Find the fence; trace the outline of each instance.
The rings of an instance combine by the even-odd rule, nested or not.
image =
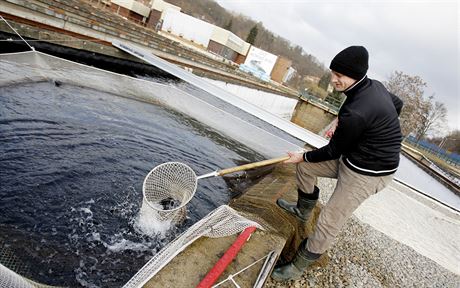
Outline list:
[[[319,98],[311,95],[305,92],[301,91],[300,93],[301,97],[300,98],[308,102],[313,103],[334,114],[337,115],[340,108],[335,105],[334,105]]]
[[[460,155],[457,154],[452,152],[447,151],[436,145],[431,143],[424,140],[418,140],[414,137],[413,136],[409,136],[404,140],[408,143],[414,146],[419,149],[431,154],[432,154],[441,159],[447,163],[456,167],[460,167]]]

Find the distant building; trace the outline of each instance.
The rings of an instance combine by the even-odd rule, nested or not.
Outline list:
[[[161,0],[111,0],[111,10],[120,15],[130,20],[140,23],[157,31],[162,31],[181,39],[189,44],[213,53],[240,65],[241,70],[248,72],[265,81],[273,80],[279,83],[284,83],[294,74],[295,70],[289,66],[293,63],[288,59],[275,55],[251,45],[234,34],[230,31],[191,16],[181,12],[181,7],[176,6]]]
[[[214,25],[214,29],[209,42],[207,49],[209,51],[219,55],[227,59],[239,64],[243,63],[250,47],[250,44],[246,42],[231,32],[220,27]]]
[[[293,78],[297,71],[294,68],[290,67],[289,68],[285,75],[283,79],[283,82],[281,83],[285,83],[289,81]]]
[[[214,30],[214,25],[191,16],[181,12],[174,9],[167,9],[162,12],[161,18],[163,22],[161,30],[169,33],[177,37],[179,37],[187,41],[192,42],[205,49],[207,48],[212,35]]]
[[[278,83],[282,83],[286,82],[284,80],[287,73],[291,67],[292,63],[292,61],[286,58],[279,56],[278,57],[272,70],[271,75],[270,75],[272,80],[278,82]]]
[[[202,20],[183,13],[178,9],[172,9],[168,6],[165,10],[163,6],[160,18],[162,22],[161,30],[196,44],[207,50],[224,58],[239,64],[243,63],[250,47],[250,44],[246,42],[231,32],[222,28]]]
[[[111,0],[110,9],[114,12],[130,20],[141,24],[145,24],[150,14],[150,1],[146,0],[137,0],[139,1],[131,0]]]
[[[163,23],[162,15],[163,11],[170,10],[174,10],[179,12],[181,11],[181,7],[168,3],[162,0],[153,0],[151,4],[151,10],[147,25],[147,27],[149,27],[153,28],[158,31],[161,30],[161,27]]]

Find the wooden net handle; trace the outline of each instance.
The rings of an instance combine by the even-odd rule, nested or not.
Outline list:
[[[277,158],[276,158],[248,164],[243,165],[225,169],[217,171],[217,176],[221,176],[232,173],[252,169],[269,165],[274,164],[285,161],[291,158],[289,157],[291,156],[285,156]]]

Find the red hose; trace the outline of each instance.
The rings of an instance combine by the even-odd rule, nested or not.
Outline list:
[[[252,226],[245,229],[237,238],[231,246],[208,273],[203,279],[195,288],[208,288],[212,286],[224,271],[229,264],[231,263],[247,240],[256,229],[257,228]]]

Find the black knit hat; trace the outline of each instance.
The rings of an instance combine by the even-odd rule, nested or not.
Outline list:
[[[332,60],[329,68],[334,71],[340,73],[356,80],[360,79],[366,75],[368,68],[368,62],[369,56],[368,52],[365,47],[361,46],[350,46],[337,54]]]

